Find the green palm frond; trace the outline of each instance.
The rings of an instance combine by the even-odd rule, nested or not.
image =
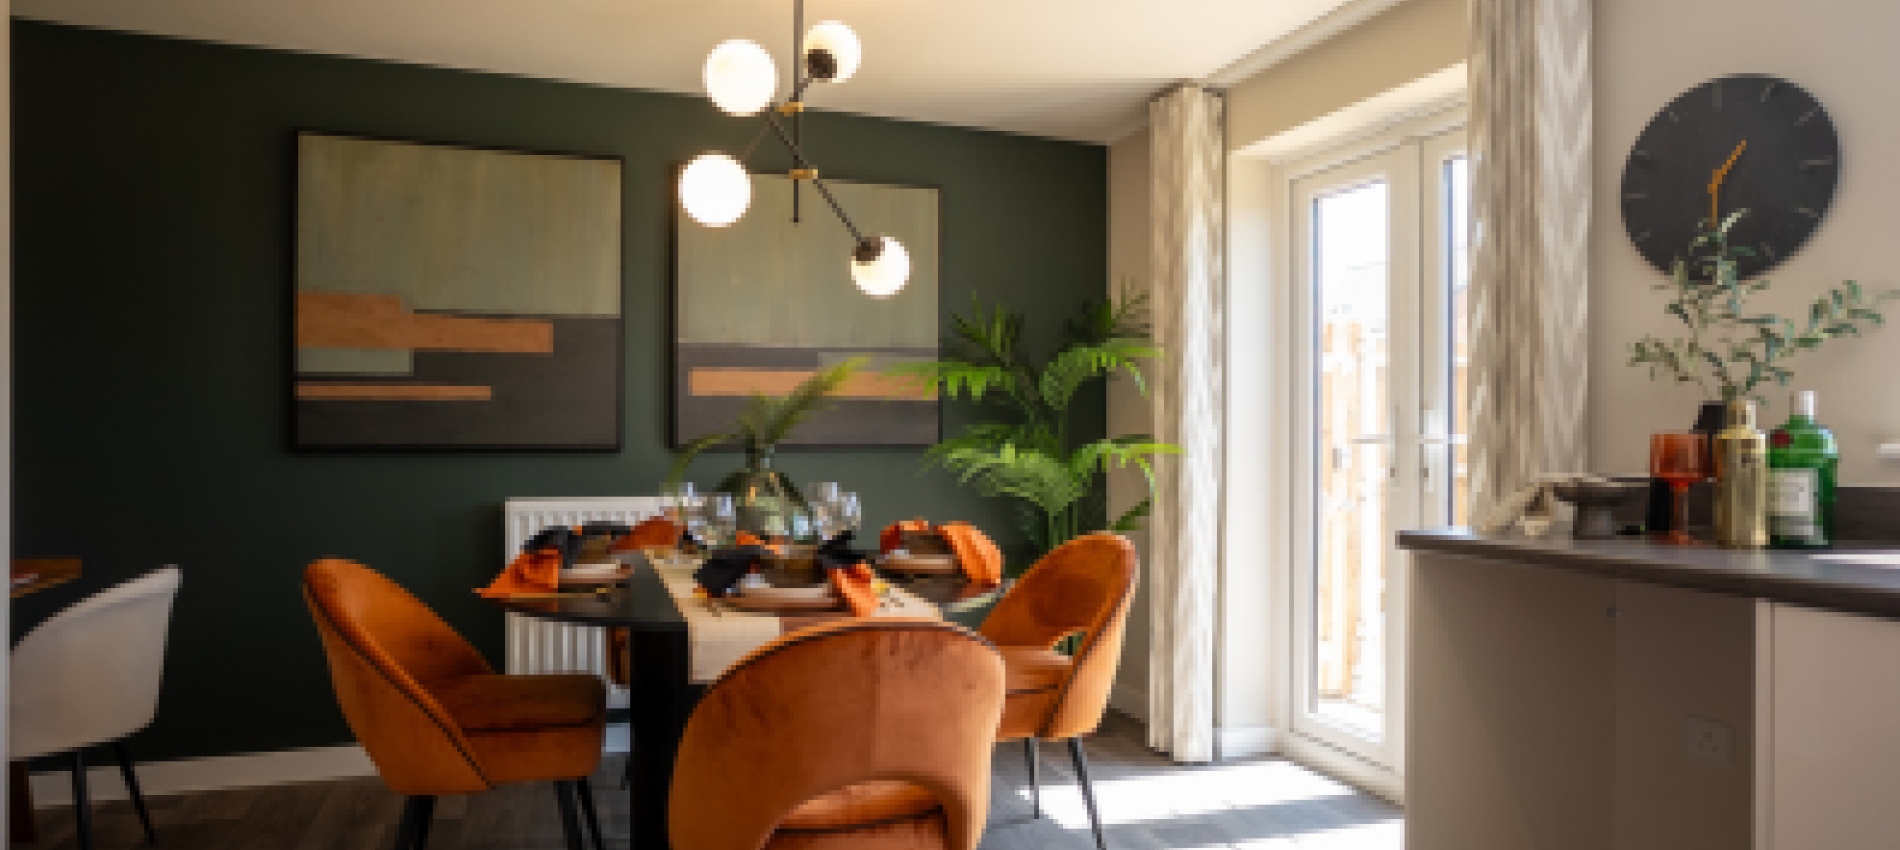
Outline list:
[[[758,416],[753,421],[759,446],[775,445],[783,441],[801,424],[830,406],[829,397],[857,373],[865,362],[865,358],[850,358],[818,371],[801,383],[789,394],[781,399],[772,399],[757,409]]]
[[[830,396],[862,368],[864,358],[852,358],[819,370],[802,382],[786,397],[772,397],[756,394],[748,398],[737,417],[731,430],[707,435],[694,439],[679,450],[666,478],[667,485],[678,483],[693,459],[705,450],[721,443],[738,442],[749,451],[761,451],[784,441],[800,425],[828,407]]]
[[[1128,338],[1112,338],[1095,345],[1082,345],[1071,347],[1057,354],[1043,371],[1040,388],[1044,401],[1056,410],[1065,410],[1074,394],[1084,382],[1096,377],[1119,372],[1127,376],[1145,396],[1146,389],[1140,366],[1140,360],[1160,357],[1160,351],[1139,340]]]
[[[1060,346],[1040,368],[1024,361],[1021,347],[1022,319],[999,305],[974,304],[970,315],[952,317],[945,359],[931,364],[907,364],[892,371],[924,382],[947,397],[979,403],[991,412],[1009,411],[1008,420],[974,425],[930,448],[926,463],[944,466],[983,495],[1008,499],[1016,506],[1027,535],[1040,551],[1049,551],[1097,521],[1105,509],[1105,479],[1108,471],[1133,466],[1141,471],[1149,492],[1153,491],[1153,458],[1179,450],[1140,434],[1075,443],[1069,437],[1070,406],[1079,390],[1090,382],[1123,373],[1145,393],[1142,364],[1163,354],[1151,344],[1146,295],[1129,286],[1120,297],[1085,303],[1064,327]],[[1146,501],[1117,517],[1113,530],[1133,530],[1150,510]]]

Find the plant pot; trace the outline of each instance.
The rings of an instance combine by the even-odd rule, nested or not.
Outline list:
[[[799,542],[810,542],[814,533],[813,514],[803,495],[790,479],[772,466],[772,448],[748,450],[746,465],[721,481],[714,490],[733,495],[739,530],[768,539],[783,539]]]

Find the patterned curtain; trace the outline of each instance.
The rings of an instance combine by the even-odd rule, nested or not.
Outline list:
[[[1470,516],[1483,516],[1541,474],[1585,471],[1584,408],[1587,384],[1588,224],[1591,212],[1590,149],[1592,118],[1590,0],[1471,0],[1471,137],[1473,161],[1470,303],[1471,352]]]
[[[1220,95],[1195,85],[1183,85],[1151,104],[1152,257],[1151,281],[1155,338],[1165,355],[1157,364],[1151,385],[1156,438],[1182,447],[1183,453],[1159,463],[1156,499],[1150,521],[1149,594],[1151,608],[1150,745],[1181,762],[1208,762],[1214,758],[1215,652],[1222,500],[1224,312],[1223,103]]]

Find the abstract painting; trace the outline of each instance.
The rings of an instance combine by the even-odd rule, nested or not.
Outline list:
[[[622,165],[617,158],[494,150],[306,132],[297,137],[293,446],[305,450],[618,450],[620,443],[622,320]]]
[[[711,229],[678,214],[673,438],[676,446],[729,427],[751,394],[784,395],[817,369],[853,357],[865,358],[868,367],[843,387],[831,409],[804,423],[784,446],[914,446],[935,443],[940,437],[939,401],[934,392],[879,372],[884,365],[939,357],[940,191],[935,188],[826,180],[837,199],[863,233],[895,236],[909,251],[913,270],[905,287],[888,298],[873,298],[854,286],[849,267],[853,238],[809,185],[802,187],[799,219],[794,221],[793,180],[780,175],[753,175],[753,198],[746,215],[733,225]]]

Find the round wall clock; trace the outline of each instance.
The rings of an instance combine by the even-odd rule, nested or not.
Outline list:
[[[1638,251],[1658,269],[1669,274],[1714,208],[1718,219],[1744,207],[1750,212],[1730,231],[1731,245],[1751,247],[1756,256],[1741,260],[1739,274],[1744,279],[1761,275],[1798,251],[1824,218],[1835,191],[1842,161],[1836,131],[1824,108],[1809,92],[1788,81],[1766,75],[1737,75],[1711,80],[1678,96],[1654,117],[1632,147],[1623,175],[1621,206],[1628,233]]]

